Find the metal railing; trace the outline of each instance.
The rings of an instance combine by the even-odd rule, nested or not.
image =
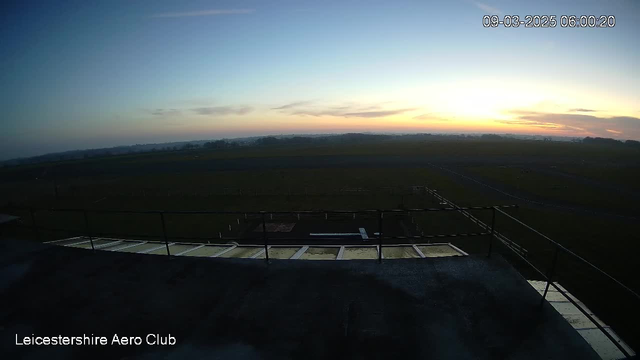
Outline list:
[[[493,207],[494,209],[490,224],[491,234],[491,238],[495,237],[508,249],[546,281],[545,289],[541,297],[540,306],[542,307],[546,298],[550,285],[554,288],[571,303],[595,325],[622,353],[627,358],[632,358],[632,355],[582,306],[570,296],[559,286],[552,281],[555,274],[558,258],[558,254],[562,252],[567,254],[594,270],[625,291],[640,303],[640,295],[617,279],[595,265],[544,234],[504,211],[499,207]],[[527,258],[528,251],[504,235],[495,230],[496,211],[513,221],[541,237],[554,246],[554,252],[550,267],[546,273],[535,265]],[[449,200],[445,198],[434,190],[425,186],[425,190],[435,199],[456,209],[462,214],[482,228],[488,229],[489,225],[486,224],[467,212],[464,207],[459,207]],[[489,246],[489,257],[491,254],[491,240]]]
[[[165,215],[242,215],[245,219],[249,216],[256,217],[260,220],[262,227],[262,243],[267,250],[270,240],[266,227],[267,215],[284,215],[295,216],[299,219],[300,215],[324,215],[325,219],[332,215],[349,215],[354,216],[363,215],[377,220],[378,229],[375,238],[378,242],[378,260],[382,262],[382,251],[385,241],[393,241],[405,239],[415,240],[441,238],[489,236],[489,256],[491,252],[491,239],[495,233],[494,227],[495,223],[484,231],[476,232],[441,234],[425,234],[410,236],[386,236],[384,230],[384,218],[385,214],[391,215],[436,212],[454,212],[474,210],[481,211],[491,211],[494,220],[496,210],[517,207],[517,205],[500,205],[492,206],[451,207],[433,208],[399,209],[340,210],[312,210],[290,211],[214,211],[210,210],[194,211],[154,210],[121,210],[66,208],[51,208],[47,209],[21,208],[29,211],[31,222],[30,228],[34,231],[36,238],[40,240],[40,231],[71,231],[71,229],[40,227],[36,221],[36,211],[79,213],[83,215],[84,223],[84,235],[89,238],[91,248],[95,250],[94,238],[107,235],[113,236],[113,233],[96,232],[91,229],[89,221],[89,214],[142,214],[155,215],[159,217],[162,237],[167,248],[167,255],[171,255],[169,247],[170,236],[168,236]],[[256,238],[240,237],[242,238],[230,238],[226,240],[249,241],[256,240]],[[306,237],[300,238],[286,238],[286,240],[308,241],[317,239]],[[118,234],[121,236],[152,237],[148,235],[135,234]],[[200,237],[190,239],[205,240],[210,240],[212,237],[204,238]],[[187,237],[180,236],[179,239],[187,239]],[[266,252],[266,259],[268,262],[268,250]]]
[[[513,221],[541,237],[554,246],[554,252],[550,267],[544,272],[522,256],[516,251],[508,246],[507,247],[523,260],[546,281],[545,288],[540,301],[540,306],[543,305],[550,287],[552,287],[563,296],[571,303],[609,339],[622,353],[627,358],[633,357],[596,319],[577,301],[567,294],[565,290],[560,286],[553,282],[558,261],[558,256],[560,252],[569,255],[575,259],[591,268],[628,293],[640,303],[640,295],[617,279],[595,265],[551,238],[504,211],[496,207],[496,211]]]
[[[432,190],[428,190],[430,194],[450,206],[438,208],[394,209],[344,210],[264,211],[169,211],[147,210],[116,210],[63,208],[43,209],[27,208],[30,214],[31,225],[27,227],[32,229],[39,239],[39,230],[67,231],[63,229],[55,229],[39,227],[36,221],[35,211],[76,212],[82,213],[84,218],[84,234],[88,237],[92,248],[95,252],[94,238],[105,233],[93,233],[89,223],[88,214],[93,213],[122,214],[150,214],[159,216],[163,239],[167,250],[167,255],[171,257],[170,244],[170,238],[167,233],[165,215],[170,214],[193,215],[231,215],[256,216],[260,220],[262,228],[262,244],[265,250],[265,261],[269,262],[269,244],[270,240],[266,226],[267,220],[267,215],[291,215],[299,217],[301,215],[324,215],[325,219],[330,215],[367,215],[377,219],[378,227],[376,238],[378,242],[378,261],[382,262],[382,252],[385,240],[412,239],[430,239],[435,238],[489,236],[487,256],[491,256],[493,249],[493,238],[495,237],[509,250],[528,265],[543,279],[547,282],[541,298],[541,306],[543,305],[550,287],[554,288],[567,299],[583,314],[628,358],[633,357],[586,309],[566,293],[564,289],[553,282],[559,253],[561,252],[569,255],[593,269],[640,301],[640,295],[636,292],[612,276],[585,259],[549,237],[504,211],[504,209],[517,208],[517,205],[480,206],[459,207]],[[477,233],[461,233],[411,236],[384,236],[384,214],[425,213],[429,212],[457,212],[462,214],[484,230]],[[526,250],[496,231],[496,213],[503,215],[541,237],[554,246],[554,253],[550,268],[545,272],[528,260]],[[491,211],[491,225],[486,224],[469,214],[469,210]],[[314,238],[287,238],[287,240],[306,241]],[[236,238],[233,240],[255,240],[255,238]],[[146,235],[129,234],[133,236],[141,237]]]

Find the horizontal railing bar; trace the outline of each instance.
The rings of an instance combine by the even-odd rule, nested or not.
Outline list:
[[[213,210],[190,210],[186,211],[178,210],[131,210],[109,209],[94,209],[72,208],[26,208],[14,207],[14,209],[22,209],[38,211],[65,212],[81,212],[104,213],[141,214],[158,214],[162,213],[169,214],[201,214],[240,215],[285,214],[289,215],[304,214],[369,214],[381,212],[390,213],[423,212],[451,211],[470,210],[490,210],[495,207],[498,208],[517,208],[519,205],[497,205],[493,206],[454,207],[434,208],[395,209],[382,209],[346,210],[311,210],[289,211],[268,211],[264,210],[258,211],[235,211]]]
[[[465,237],[486,236],[490,233],[463,233],[461,234],[442,234],[417,236],[383,236],[381,240],[424,239],[444,238],[453,237]],[[222,239],[215,237],[201,237],[179,236],[169,236],[172,241],[187,240],[200,240],[217,241],[221,240],[228,241],[256,241],[256,243],[262,242],[262,238],[256,237],[247,237],[243,238],[235,237],[223,237]],[[104,232],[93,232],[93,238],[108,237],[116,237],[123,240],[131,240],[126,237],[147,238],[153,238],[162,239],[161,235],[126,234],[123,234]],[[354,240],[346,236],[336,236],[334,237],[315,238],[307,237],[283,238],[270,238],[270,240],[278,242],[299,241],[308,241],[315,242],[323,240],[338,240],[342,239],[349,240]],[[366,245],[367,241],[363,241],[362,244]],[[60,232],[67,231],[58,229]]]

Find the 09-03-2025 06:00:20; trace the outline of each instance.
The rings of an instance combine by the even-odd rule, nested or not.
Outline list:
[[[522,17],[515,15],[504,15],[502,18],[497,15],[484,15],[482,19],[482,25],[486,28],[496,28],[500,27],[511,28],[555,28],[559,26],[562,28],[613,28],[616,24],[616,19],[614,15],[563,15],[559,16],[559,21],[557,15],[526,15]]]

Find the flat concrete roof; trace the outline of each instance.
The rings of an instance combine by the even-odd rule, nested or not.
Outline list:
[[[540,309],[540,296],[515,269],[495,253],[491,259],[474,256],[376,261],[319,261],[273,260],[270,264],[249,259],[150,256],[142,254],[87,250],[13,240],[2,240],[0,244],[0,288],[4,305],[0,309],[2,349],[7,358],[32,358],[69,359],[133,357],[146,359],[221,358],[269,359],[296,358],[340,358],[519,359],[598,359],[597,355],[578,333],[546,302]],[[94,334],[111,338],[113,334],[144,337],[148,334],[173,335],[177,340],[176,346],[64,347],[15,347],[16,336],[45,336]]]

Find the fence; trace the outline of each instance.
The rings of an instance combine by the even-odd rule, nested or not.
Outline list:
[[[36,238],[40,239],[40,231],[62,232],[67,231],[79,231],[89,238],[92,249],[96,249],[93,243],[94,237],[113,235],[112,233],[96,232],[92,231],[89,220],[89,214],[141,214],[158,216],[159,233],[167,246],[167,255],[171,255],[168,244],[170,237],[167,232],[165,216],[170,214],[175,215],[232,215],[244,218],[252,217],[260,219],[262,226],[261,241],[267,250],[269,243],[269,236],[266,227],[267,217],[271,220],[273,216],[284,215],[293,216],[298,219],[302,216],[316,215],[323,216],[326,221],[329,217],[340,216],[354,217],[362,216],[377,219],[377,232],[374,238],[378,241],[379,251],[378,261],[382,261],[382,249],[385,242],[404,240],[416,240],[440,238],[485,236],[494,235],[493,225],[484,229],[486,231],[444,234],[423,234],[412,236],[401,236],[385,235],[384,226],[384,215],[411,214],[433,212],[449,212],[474,210],[483,211],[491,211],[493,219],[497,209],[501,209],[516,207],[516,205],[502,205],[500,206],[468,207],[461,208],[457,207],[412,209],[343,210],[321,210],[288,212],[282,211],[161,211],[151,210],[147,211],[129,210],[50,209],[21,209],[29,211],[30,224],[29,228],[33,231]],[[37,211],[72,213],[82,214],[83,229],[50,228],[39,226],[36,219]],[[251,237],[242,238],[230,238],[226,240],[251,241],[257,240]],[[287,239],[303,242],[314,239],[309,237]],[[139,237],[151,237],[146,234],[118,234],[121,235]],[[488,251],[491,252],[491,236],[489,240]],[[190,239],[208,240],[213,237]],[[265,255],[268,261],[268,250]],[[181,235],[179,238],[184,239]]]
[[[553,256],[549,268],[545,271],[541,270],[516,251],[512,251],[519,257],[543,278],[546,282],[545,289],[541,299],[541,307],[544,302],[550,287],[552,287],[566,298],[570,302],[598,328],[624,355],[627,358],[631,358],[632,356],[591,314],[575,299],[567,294],[564,289],[553,282],[558,264],[558,258],[561,253],[567,255],[603,276],[609,281],[617,286],[632,297],[634,301],[640,303],[640,295],[617,279],[579,255],[542,233],[511,215],[500,209],[496,209],[497,212],[537,235],[551,244],[554,248]]]
[[[570,302],[610,340],[622,353],[627,358],[634,356],[628,352],[587,310],[553,281],[558,265],[559,254],[561,253],[569,256],[568,262],[572,260],[602,276],[605,280],[630,296],[633,303],[629,308],[637,315],[637,305],[640,305],[640,295],[632,289],[614,277],[579,255],[537,230],[521,221],[498,207],[493,207],[494,211],[491,221],[491,238],[495,237],[512,254],[522,261],[539,276],[547,282],[541,300],[541,306],[543,305],[550,287],[555,289]],[[553,253],[549,268],[545,271],[536,266],[532,260],[528,258],[528,251],[511,239],[495,229],[496,211],[518,225],[540,237],[553,247]],[[432,189],[425,187],[426,191],[435,199],[456,209],[467,218],[481,227],[489,228],[486,224],[471,214],[463,207],[459,207]],[[635,333],[636,322],[631,321],[628,331],[630,335]],[[488,254],[491,255],[491,241]],[[581,276],[587,276],[583,272]],[[634,339],[631,335],[629,338]]]
[[[42,181],[31,185],[30,195],[60,197],[96,197],[96,199],[116,197],[151,198],[202,197],[235,196],[246,197],[289,196],[344,196],[382,194],[394,196],[407,196],[425,193],[423,186],[389,186],[367,187],[349,187],[298,185],[279,187],[241,187],[202,185],[185,188],[162,186],[127,186],[122,184],[112,185],[98,184],[88,185],[55,183],[57,182]],[[14,191],[4,195],[15,201],[20,201],[26,197],[24,192]]]
[[[29,227],[39,239],[39,231],[44,230],[58,231],[63,229],[48,229],[37,225],[36,218],[36,211],[45,211],[75,213],[79,213],[83,215],[84,228],[82,232],[88,237],[91,244],[91,248],[95,251],[94,238],[105,234],[93,233],[89,221],[89,214],[93,213],[110,214],[141,214],[154,215],[158,217],[158,225],[167,250],[167,255],[171,256],[165,216],[169,214],[190,215],[232,215],[246,218],[250,216],[259,218],[262,226],[261,239],[265,249],[265,260],[269,262],[269,237],[267,229],[267,217],[271,218],[275,215],[283,215],[294,216],[298,218],[305,215],[321,215],[326,219],[330,216],[366,216],[377,219],[377,232],[374,239],[378,241],[378,261],[382,262],[382,250],[385,244],[394,241],[405,239],[417,240],[439,238],[485,236],[489,238],[487,245],[487,256],[491,256],[494,250],[493,241],[494,236],[507,249],[514,255],[525,263],[547,283],[541,298],[541,306],[543,305],[550,287],[554,288],[565,297],[584,315],[628,358],[633,357],[580,303],[566,293],[564,289],[553,282],[558,264],[559,253],[565,254],[601,275],[613,284],[629,294],[637,304],[640,300],[640,295],[617,279],[559,243],[504,211],[506,209],[519,207],[515,205],[510,205],[467,207],[459,207],[438,194],[430,191],[431,195],[450,206],[441,208],[397,209],[309,211],[275,211],[271,212],[265,211],[152,211],[118,210],[60,209],[21,209],[28,210],[31,223]],[[384,215],[420,213],[431,212],[457,212],[462,214],[480,227],[483,231],[475,233],[463,233],[405,236],[386,236],[384,230]],[[496,229],[496,214],[499,214],[541,237],[554,247],[553,257],[549,268],[545,271],[527,259],[527,252],[511,240],[500,234]],[[468,213],[473,210],[491,212],[491,222],[489,226]],[[295,240],[304,242],[313,238],[300,238]],[[243,238],[248,241],[256,238]]]

